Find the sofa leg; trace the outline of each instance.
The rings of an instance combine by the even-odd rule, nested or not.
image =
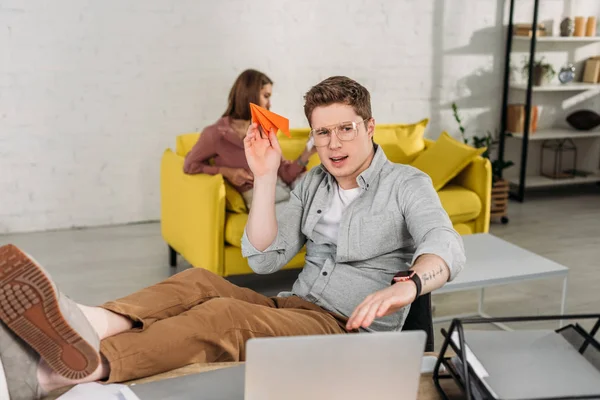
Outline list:
[[[169,248],[169,265],[172,267],[176,267],[177,265],[177,253],[170,245]]]

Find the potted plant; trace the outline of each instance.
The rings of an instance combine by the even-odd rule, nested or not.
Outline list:
[[[544,62],[544,56],[540,60],[534,61],[532,75],[532,81],[534,86],[541,86],[545,83],[549,83],[553,79],[556,74],[556,72],[551,64]],[[527,79],[529,66],[529,63],[526,57],[524,57],[522,65],[521,72],[526,80]]]
[[[471,144],[465,135],[465,129],[462,124],[462,121],[458,113],[458,109],[456,103],[452,103],[453,115],[458,124],[461,136],[465,144],[470,145],[476,148],[487,148],[481,156],[490,160],[492,168],[492,191],[491,218],[500,218],[503,224],[508,223],[507,211],[509,192],[509,185],[508,181],[502,178],[502,172],[515,164],[511,161],[491,160],[490,155],[490,151],[498,144],[491,132],[487,131],[483,136],[479,136],[475,135],[471,137]]]

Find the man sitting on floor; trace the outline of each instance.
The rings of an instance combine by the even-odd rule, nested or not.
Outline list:
[[[370,94],[363,86],[346,77],[332,77],[314,86],[305,96],[305,111],[322,165],[312,169],[294,190],[285,211],[276,217],[274,196],[281,151],[274,131],[265,136],[252,124],[244,141],[246,156],[254,176],[254,200],[242,242],[243,253],[255,273],[266,274],[279,270],[306,244],[306,263],[291,291],[275,297],[267,297],[246,288],[241,288],[206,270],[191,268],[155,285],[98,307],[87,307],[74,302],[57,290],[51,278],[35,260],[11,244],[0,248],[0,354],[11,400],[38,398],[48,391],[76,383],[93,381],[122,382],[171,370],[188,364],[244,360],[246,340],[257,337],[327,334],[343,334],[352,332],[401,330],[410,305],[417,297],[439,288],[459,273],[465,262],[462,240],[453,227],[427,175],[412,167],[389,162],[381,148],[373,142],[375,124],[371,114]]]

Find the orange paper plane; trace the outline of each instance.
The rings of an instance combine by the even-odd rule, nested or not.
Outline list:
[[[250,103],[251,114],[252,118],[252,122],[256,122],[264,130],[262,131],[266,133],[270,132],[273,127],[277,131],[278,129],[285,133],[290,139],[291,137],[289,130],[289,120],[286,118],[272,112],[253,103]]]

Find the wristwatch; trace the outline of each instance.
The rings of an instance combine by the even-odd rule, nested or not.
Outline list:
[[[296,161],[300,166],[305,167],[308,165],[308,162],[304,162],[300,159],[302,158],[300,156]]]
[[[415,271],[411,270],[401,271],[396,274],[393,278],[391,284],[394,284],[398,282],[405,282],[411,280],[415,283],[416,289],[416,293],[415,300],[420,296],[422,289],[422,283],[420,278]]]

